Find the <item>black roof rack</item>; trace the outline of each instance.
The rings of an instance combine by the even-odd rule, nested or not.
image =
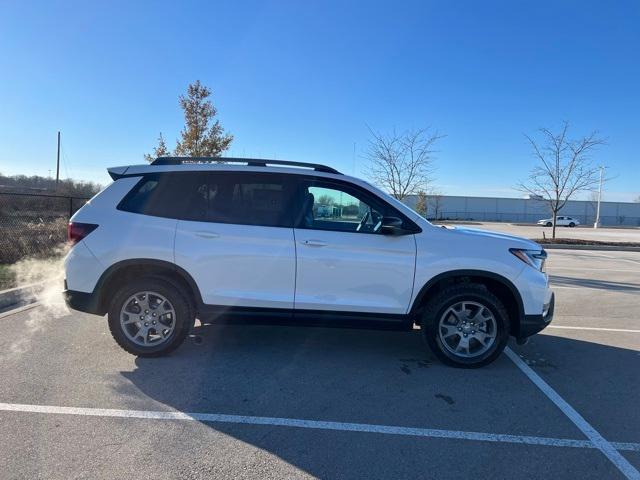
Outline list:
[[[224,157],[159,157],[150,164],[153,165],[173,165],[190,164],[213,163],[243,163],[249,166],[254,166],[265,167],[269,165],[293,166],[310,168],[316,171],[335,174],[340,174],[340,172],[331,167],[324,165],[311,163],[291,161],[264,159],[238,158]]]

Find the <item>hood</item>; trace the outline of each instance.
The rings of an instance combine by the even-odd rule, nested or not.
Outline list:
[[[471,239],[476,238],[481,241],[494,240],[510,244],[512,248],[535,249],[543,249],[540,245],[532,240],[521,237],[498,232],[464,227],[445,227],[453,234],[468,236]]]

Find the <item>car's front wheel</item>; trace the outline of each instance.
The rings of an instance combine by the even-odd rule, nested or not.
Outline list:
[[[109,328],[116,342],[125,350],[134,355],[145,357],[164,355],[175,349],[183,342],[194,323],[194,314],[186,293],[178,286],[163,278],[149,277],[137,280],[122,286],[113,296],[108,313]]]
[[[576,223],[573,222],[569,223],[569,227],[573,228],[574,226],[575,228],[575,224]]]
[[[552,226],[552,222],[547,222],[545,226],[547,227],[551,227]]]
[[[422,319],[422,333],[426,342],[439,359],[445,363],[456,367],[474,368],[489,364],[497,358],[505,348],[508,339],[509,321],[507,313],[502,302],[482,285],[467,283],[450,286],[437,293],[426,305]]]

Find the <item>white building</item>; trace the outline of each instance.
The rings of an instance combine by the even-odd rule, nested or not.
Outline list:
[[[536,199],[449,196],[427,196],[427,218],[431,219],[436,218],[436,211],[438,219],[512,222],[523,223],[534,223],[541,219],[552,217],[548,205],[545,201]],[[602,226],[640,226],[640,203],[624,202],[601,202],[600,218]],[[573,200],[568,202],[562,210],[560,214],[575,217],[584,225],[594,224],[596,214],[596,202],[590,201]],[[404,202],[413,208],[416,206],[417,196],[413,195],[405,198]]]

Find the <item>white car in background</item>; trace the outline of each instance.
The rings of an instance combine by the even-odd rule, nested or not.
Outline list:
[[[576,218],[567,216],[557,216],[556,219],[556,226],[563,226],[574,227],[581,224]],[[549,227],[553,225],[553,218],[547,219],[542,219],[537,222],[538,225],[546,226]]]

